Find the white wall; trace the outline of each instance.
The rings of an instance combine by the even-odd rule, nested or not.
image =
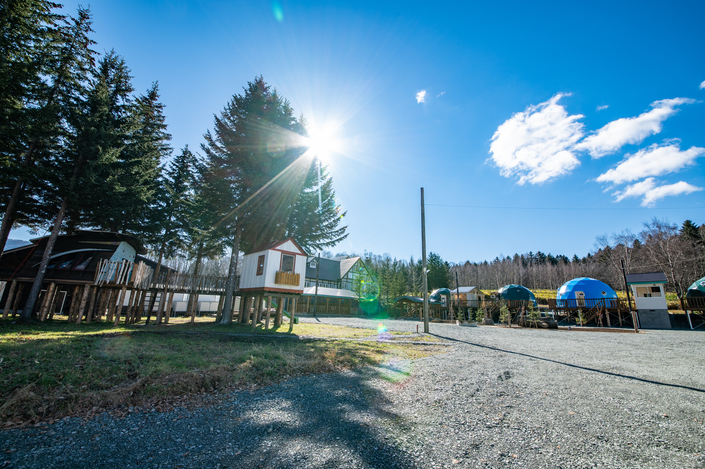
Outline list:
[[[658,284],[642,284],[638,285],[631,285],[633,295],[634,295],[637,310],[642,310],[640,309],[648,310],[667,309],[667,303],[662,285]],[[637,296],[637,287],[646,287],[650,289],[653,287],[659,287],[661,296],[659,297],[642,297]]]
[[[243,263],[242,272],[239,285],[241,289],[258,289],[271,288],[298,291],[304,290],[305,278],[306,256],[300,255],[296,255],[294,273],[299,273],[299,285],[295,286],[275,284],[275,273],[280,270],[282,256],[284,253],[273,250],[266,251],[248,254],[243,259]],[[256,275],[258,259],[260,255],[265,255],[264,271],[261,276]],[[293,249],[291,252],[298,252],[298,250],[290,241],[281,246],[283,248],[290,244],[285,250]]]

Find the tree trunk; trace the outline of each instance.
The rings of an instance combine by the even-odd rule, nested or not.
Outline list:
[[[232,323],[233,297],[235,287],[235,283],[237,279],[237,266],[239,254],[241,238],[241,228],[238,224],[236,227],[235,234],[230,261],[227,284],[226,284],[225,299],[222,312],[222,323],[228,325]]]
[[[68,205],[67,200],[64,199],[56,219],[50,236],[47,242],[41,262],[30,292],[29,297],[24,307],[20,320],[22,322],[28,322],[30,319],[40,292],[46,270],[54,248]]]
[[[192,325],[195,321],[195,310],[197,303],[196,303],[198,295],[195,289],[199,288],[197,283],[203,251],[203,241],[200,241],[197,252],[196,263],[194,267],[193,280],[191,285],[191,291],[189,295],[189,300],[187,312],[187,315],[190,316]]]

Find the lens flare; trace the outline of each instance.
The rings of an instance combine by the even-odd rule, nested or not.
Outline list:
[[[272,4],[272,8],[275,19],[279,22],[283,22],[283,9],[281,3],[278,1],[274,1]]]
[[[377,330],[378,334],[378,341],[388,341],[392,339],[391,335],[387,330],[383,323],[379,322]]]

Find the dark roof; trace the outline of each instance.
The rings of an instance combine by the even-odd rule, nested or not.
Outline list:
[[[339,260],[324,258],[320,258],[319,280],[326,281],[339,281],[341,277],[340,261]],[[314,259],[318,259],[315,257],[310,257],[307,259],[306,272],[306,278],[316,278],[316,268],[310,267],[310,262]]]
[[[406,295],[405,295],[393,300],[396,302],[403,300],[405,300],[417,303],[423,303],[423,298],[414,296]],[[429,297],[429,304],[442,304],[440,300],[434,300]]]
[[[123,241],[130,244],[135,250],[137,254],[145,254],[146,250],[138,239],[130,235],[112,232],[85,230],[80,230],[72,235],[60,235],[57,239],[51,257],[57,261],[49,264],[45,279],[49,280],[54,279],[84,281],[92,281],[96,266],[100,259],[109,258]],[[0,278],[6,279],[13,278],[19,278],[30,279],[36,276],[49,236],[32,239],[33,244],[5,251],[0,258]],[[63,269],[56,264],[59,260],[72,261],[73,265]],[[89,262],[79,270],[72,267],[85,261]]]
[[[626,274],[626,280],[628,284],[641,283],[667,283],[667,278],[664,272],[651,272],[649,273],[644,273]]]

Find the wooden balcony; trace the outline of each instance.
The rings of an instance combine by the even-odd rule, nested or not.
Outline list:
[[[295,286],[299,286],[300,282],[300,274],[296,273],[291,273],[280,271],[275,272],[275,284],[282,285]]]

